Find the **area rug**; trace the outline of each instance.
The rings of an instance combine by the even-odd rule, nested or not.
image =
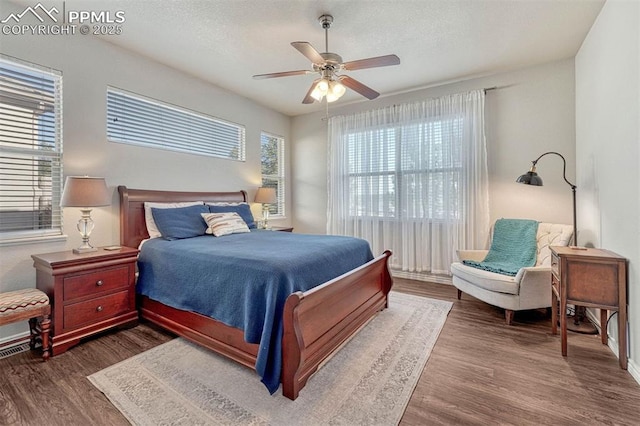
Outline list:
[[[311,377],[294,402],[286,398],[279,391],[271,396],[253,371],[180,338],[168,342],[89,376],[89,380],[104,393],[120,412],[134,425],[385,425],[398,424],[452,306],[449,302],[394,292],[390,295],[389,308],[379,313]]]

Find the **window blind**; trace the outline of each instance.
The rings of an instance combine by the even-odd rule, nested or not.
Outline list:
[[[459,200],[458,183],[462,166],[461,155],[463,120],[458,117],[443,117],[439,119],[395,125],[346,134],[345,139],[349,181],[350,215],[394,218],[398,219],[409,218],[450,219],[459,217]]]
[[[236,160],[245,161],[245,127],[240,125],[140,96],[131,94],[115,88],[107,88],[107,135],[109,141],[147,147]]]
[[[271,187],[276,189],[277,203],[270,205],[269,210],[271,216],[285,216],[285,189],[284,156],[284,138],[268,134],[263,132],[261,135],[261,160],[262,182],[262,187]]]
[[[0,60],[0,240],[18,240],[37,237],[62,234],[62,220],[60,202],[62,183],[62,74],[57,71],[21,62],[2,56]]]

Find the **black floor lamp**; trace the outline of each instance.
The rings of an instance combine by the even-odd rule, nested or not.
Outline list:
[[[545,152],[532,162],[532,167],[527,173],[522,175],[517,178],[516,182],[529,185],[538,186],[543,186],[542,178],[536,173],[536,163],[544,156],[550,154],[554,154],[560,157],[563,162],[563,179],[571,188],[572,192],[573,210],[573,234],[572,238],[574,246],[577,246],[576,205],[576,185],[567,180],[566,175],[566,161],[564,157],[557,152]],[[597,334],[597,328],[590,322],[586,316],[586,308],[582,306],[576,306],[575,309],[574,321],[568,321],[567,328],[572,331],[587,334]]]

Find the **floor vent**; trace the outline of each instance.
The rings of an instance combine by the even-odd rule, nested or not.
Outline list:
[[[0,350],[0,359],[2,359],[20,353],[25,352],[30,350],[29,343],[25,343],[18,345],[7,348]]]

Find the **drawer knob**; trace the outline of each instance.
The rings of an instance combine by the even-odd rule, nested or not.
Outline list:
[[[104,311],[103,310],[103,306],[101,305],[97,307],[96,310],[98,312]]]
[[[96,283],[96,287],[97,285],[98,287],[103,285],[103,281],[102,280],[98,280]]]

